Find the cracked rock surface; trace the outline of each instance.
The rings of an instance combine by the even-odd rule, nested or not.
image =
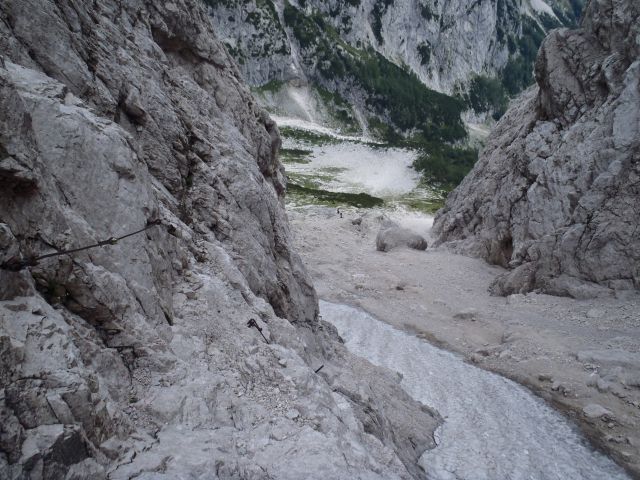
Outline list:
[[[0,264],[87,245],[136,231],[155,219],[162,223],[113,244],[68,255],[50,257],[23,271],[0,270],[0,479],[303,478],[423,478],[417,460],[433,443],[432,433],[440,421],[436,413],[410,399],[398,386],[397,376],[353,357],[346,351],[333,328],[319,320],[316,293],[292,245],[283,206],[284,178],[277,154],[281,141],[276,126],[254,102],[214,32],[207,14],[198,2],[137,0],[88,2],[71,0],[9,0],[0,4],[0,248]],[[270,343],[246,325],[250,318],[256,319]]]
[[[615,291],[640,289],[640,5],[634,0],[594,0],[588,3],[581,28],[575,30],[557,29],[543,42],[536,64],[537,86],[528,90],[514,103],[493,132],[475,168],[449,197],[445,207],[438,213],[433,230],[438,244],[446,243],[455,251],[481,257],[492,263],[511,268],[508,273],[499,277],[492,287],[494,293],[505,295],[535,290],[580,298],[611,294]]]

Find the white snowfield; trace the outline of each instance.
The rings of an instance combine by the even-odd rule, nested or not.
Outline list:
[[[444,423],[437,432],[438,447],[424,453],[420,461],[430,480],[621,480],[630,478],[606,456],[592,450],[566,419],[526,389],[507,379],[463,362],[461,358],[379,321],[363,311],[344,305],[321,302],[321,312],[323,319],[335,325],[350,351],[377,365],[386,367],[401,374],[403,388],[415,399],[436,409],[444,419]]]

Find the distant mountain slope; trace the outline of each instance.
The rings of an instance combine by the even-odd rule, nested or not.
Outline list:
[[[337,95],[356,108],[356,113],[347,112],[346,124],[364,124],[363,120],[372,117],[399,130],[408,131],[415,127],[426,132],[426,137],[452,141],[464,137],[458,117],[464,110],[471,109],[477,113],[492,112],[497,118],[506,108],[507,95],[516,94],[533,82],[532,69],[538,47],[549,29],[564,25],[574,25],[582,6],[582,0],[545,2],[541,0],[457,0],[445,2],[440,0],[303,0],[299,1],[261,0],[206,0],[221,38],[237,61],[246,80],[255,87],[267,86],[271,93],[281,90],[282,84],[287,82],[296,86],[310,85]],[[435,92],[458,96],[455,101],[439,96]],[[270,96],[275,105],[287,102]],[[331,110],[336,110],[336,102],[329,102]],[[327,100],[314,95],[323,105]]]

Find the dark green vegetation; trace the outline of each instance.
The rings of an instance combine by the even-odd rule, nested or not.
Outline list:
[[[497,79],[484,76],[475,76],[470,83],[467,92],[463,92],[459,94],[466,104],[473,109],[476,113],[487,112],[492,112],[493,119],[497,120],[504,114],[508,106],[509,97],[501,81]]]
[[[505,88],[509,94],[514,95],[520,92],[533,83],[533,67],[540,46],[546,35],[545,31],[532,19],[527,17],[523,17],[522,26],[522,35],[515,43],[515,48],[510,42],[510,49],[516,48],[517,55],[512,55],[502,72],[501,77]]]
[[[296,163],[303,164],[310,163],[309,157],[313,152],[309,150],[299,149],[288,149],[284,148],[280,150],[280,158],[283,163]]]
[[[437,14],[434,14],[429,6],[430,5],[421,5],[421,15],[425,20],[430,21],[431,21],[438,18]]]
[[[425,177],[445,190],[451,190],[457,186],[474,166],[478,158],[478,151],[474,149],[462,148],[457,148],[442,144],[436,143],[422,146],[422,151],[414,163],[414,167],[425,175]]]
[[[318,203],[335,206],[348,205],[360,208],[372,208],[378,206],[382,206],[385,202],[380,198],[363,193],[353,194],[354,193],[333,192],[321,189],[306,187],[298,185],[294,183],[289,183],[287,187],[287,194],[293,197],[301,197],[308,200],[310,199],[314,200],[314,203]]]
[[[284,11],[285,24],[291,29],[302,49],[306,50],[305,57],[313,59],[314,65],[309,66],[311,71],[315,70],[317,83],[327,85],[335,84],[335,79],[341,79],[345,85],[354,84],[360,90],[367,94],[367,105],[380,121],[391,125],[393,129],[402,132],[419,131],[423,137],[432,141],[454,142],[466,138],[466,132],[460,116],[465,107],[463,101],[431,90],[422,83],[415,74],[394,64],[375,51],[355,48],[343,41],[338,33],[318,11],[307,15],[287,2]],[[338,93],[347,98],[354,94],[353,88]],[[391,0],[382,0],[378,4],[385,9],[391,4]]]
[[[255,91],[262,93],[266,93],[268,92],[273,93],[277,93],[284,86],[284,82],[277,80],[272,80],[267,83],[258,87],[255,87]]]
[[[400,198],[399,203],[412,210],[434,215],[438,210],[444,206],[448,194],[450,190],[448,189],[440,189],[435,186],[425,179],[422,182],[415,191]]]
[[[376,0],[373,7],[371,14],[372,17],[371,22],[371,26],[375,37],[379,44],[383,43],[382,32],[382,17],[386,11],[388,7],[394,3],[394,0]]]
[[[426,65],[430,62],[431,56],[431,47],[428,43],[423,43],[418,46],[418,52],[421,58],[421,65]]]
[[[467,136],[461,118],[464,107],[462,102],[452,97],[427,89],[413,72],[408,72],[387,60],[376,52],[369,51],[357,58],[346,56],[342,58],[348,76],[355,78],[370,95],[367,101],[370,107],[383,118],[387,115],[389,121],[402,132],[417,129],[427,139],[451,142],[463,139]]]
[[[337,93],[328,90],[319,86],[315,86],[314,89],[331,116],[342,128],[345,133],[356,134],[361,133],[361,128],[357,120],[354,115],[352,107],[348,102]]]

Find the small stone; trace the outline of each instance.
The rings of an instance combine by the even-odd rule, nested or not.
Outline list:
[[[604,407],[598,404],[589,404],[583,408],[583,412],[586,417],[590,419],[593,419],[605,417],[613,418],[613,414],[608,410]]]
[[[482,359],[483,357],[477,353],[473,353],[470,357],[470,361],[475,364],[478,364],[482,362]]]
[[[596,381],[596,386],[597,390],[603,393],[608,392],[611,388],[611,384],[603,379],[599,377],[598,377]]]
[[[600,318],[604,316],[604,312],[599,309],[593,308],[588,311],[586,315],[587,317],[592,319],[596,319]]]
[[[460,311],[455,314],[454,313],[454,318],[461,320],[465,320],[476,321],[479,314],[478,310],[473,308],[469,308]]]
[[[363,219],[362,217],[358,217],[358,218],[352,220],[352,224],[358,226],[362,224]]]
[[[542,382],[550,382],[554,379],[553,378],[551,375],[547,374],[539,374],[538,376],[538,380]]]
[[[286,418],[293,420],[297,419],[300,415],[299,411],[296,409],[289,409],[285,414]]]

